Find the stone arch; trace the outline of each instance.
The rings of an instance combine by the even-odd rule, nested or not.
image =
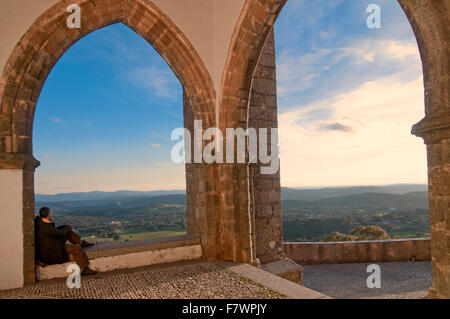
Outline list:
[[[241,127],[247,123],[247,109],[254,72],[266,40],[280,12],[287,0],[246,0],[233,34],[225,66],[222,77],[221,106],[219,113],[223,125],[237,125]],[[436,113],[450,112],[448,104],[448,98],[450,94],[448,90],[450,69],[449,30],[449,18],[450,5],[449,1],[425,1],[417,2],[406,0],[397,0],[401,6],[411,25],[415,34],[422,59],[425,89],[425,112],[427,116]]]
[[[425,93],[425,118],[413,126],[412,133],[423,138],[427,146],[432,248],[433,286],[429,293],[433,296],[450,298],[450,266],[448,262],[450,255],[450,216],[448,210],[450,203],[450,151],[450,107],[449,103],[450,85],[450,1],[420,1],[398,0],[414,31],[422,58]],[[238,22],[234,31],[222,77],[222,90],[219,113],[221,125],[225,127],[247,127],[249,122],[249,112],[251,108],[252,90],[253,83],[258,80],[255,72],[267,38],[286,0],[246,0]],[[241,198],[246,196],[249,202],[254,204],[255,192],[252,188],[254,177],[248,169],[247,174],[247,189],[241,193]],[[249,223],[254,225],[255,219],[254,207],[250,206],[252,219]],[[258,246],[253,235],[253,247]]]
[[[247,115],[251,87],[255,70],[264,45],[269,34],[282,8],[288,0],[272,0],[268,1],[258,0],[246,0],[239,18],[233,33],[229,50],[222,77],[222,90],[219,114],[221,120],[221,124],[228,125],[223,127],[247,127],[248,113]]]
[[[40,163],[32,156],[32,134],[35,109],[42,88],[50,71],[67,49],[77,41],[91,32],[115,23],[123,23],[144,38],[162,57],[171,68],[182,84],[188,104],[194,117],[209,126],[215,126],[215,91],[212,80],[201,58],[179,28],[157,7],[150,0],[65,0],[59,2],[41,15],[26,32],[14,48],[3,70],[0,81],[0,169],[23,169],[23,271],[25,284],[34,282],[34,170]],[[65,8],[74,3],[81,7],[81,29],[70,29],[65,26],[68,15]]]
[[[449,33],[450,29],[450,2],[446,0],[444,1],[423,1],[417,2],[405,0],[398,0],[411,25],[417,40],[423,66],[424,83],[425,91],[425,113],[427,117],[437,113],[450,112],[450,106],[448,105],[449,91],[450,61],[450,37]]]
[[[111,24],[120,22],[131,28],[150,43],[169,65],[182,84],[189,98],[196,117],[201,118],[209,125],[213,125],[215,121],[213,116],[215,93],[211,79],[201,59],[184,35],[168,17],[149,1],[145,0],[79,0],[77,1],[63,1],[46,11],[29,29],[14,49],[4,69],[0,82],[0,94],[2,98],[1,119],[1,135],[0,153],[17,154],[31,154],[32,150],[31,140],[32,126],[35,105],[47,76],[55,64],[66,50],[79,39],[91,32]],[[65,24],[68,15],[65,10],[68,4],[77,3],[81,8],[81,29],[68,29]]]

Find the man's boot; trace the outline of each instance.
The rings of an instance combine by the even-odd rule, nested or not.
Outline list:
[[[85,276],[94,275],[97,273],[97,272],[93,270],[88,267],[86,267],[81,273],[81,275]]]
[[[90,247],[96,244],[92,243],[91,243],[85,240],[82,240],[81,244],[79,245],[83,248],[85,248]]]

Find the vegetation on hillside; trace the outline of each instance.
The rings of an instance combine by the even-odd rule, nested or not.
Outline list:
[[[380,227],[376,226],[358,226],[351,231],[350,234],[342,234],[338,232],[335,232],[321,241],[326,242],[331,242],[352,241],[358,241],[381,240],[386,240],[391,239],[387,232]]]

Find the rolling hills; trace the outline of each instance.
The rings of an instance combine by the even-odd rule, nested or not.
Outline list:
[[[398,184],[385,186],[371,186],[305,189],[282,188],[283,232],[286,241],[309,241],[320,240],[334,232],[347,232],[360,225],[372,225],[382,227],[393,237],[426,237],[429,233],[429,221],[427,185]],[[102,192],[74,193],[51,195],[36,195],[36,213],[41,206],[50,206],[54,212],[53,219],[59,224],[71,223],[83,236],[87,235],[104,240],[138,238],[145,236],[157,236],[154,234],[181,233],[186,230],[186,199],[184,191],[158,191],[152,192],[118,191],[116,192]]]

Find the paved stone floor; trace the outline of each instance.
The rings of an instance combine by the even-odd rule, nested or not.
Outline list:
[[[191,299],[202,298],[244,298],[284,298],[280,294],[227,270],[230,264],[218,262],[192,261],[103,273],[92,276],[82,277],[81,289],[68,289],[65,280],[51,280],[38,283],[29,287],[0,292],[0,298],[89,298],[116,299],[143,298],[147,299],[172,298],[187,298]],[[381,268],[381,289],[368,289],[366,283],[367,278],[370,274],[366,272],[367,264],[309,265],[304,265],[304,283],[306,287],[335,298],[422,298],[426,296],[428,289],[431,285],[431,265],[428,261],[414,263],[377,263]]]
[[[222,298],[226,299],[233,298],[257,298],[261,299],[272,298],[282,298],[283,296],[236,274],[226,269],[230,264],[217,262],[193,261],[140,268],[97,274],[93,276],[82,277],[80,289],[68,289],[65,280],[51,280],[38,283],[29,287],[0,292],[0,298],[87,298],[118,299],[141,298],[150,299],[169,298],[187,298],[191,299],[202,298]]]
[[[431,262],[397,262],[393,263],[377,263],[381,269],[381,289],[369,289],[366,284],[367,278],[370,274],[366,272],[368,264],[345,264],[323,265],[303,265],[304,272],[303,277],[305,286],[316,291],[320,292],[333,298],[357,298],[370,299],[374,298],[385,299],[416,299],[425,297],[431,285]]]

